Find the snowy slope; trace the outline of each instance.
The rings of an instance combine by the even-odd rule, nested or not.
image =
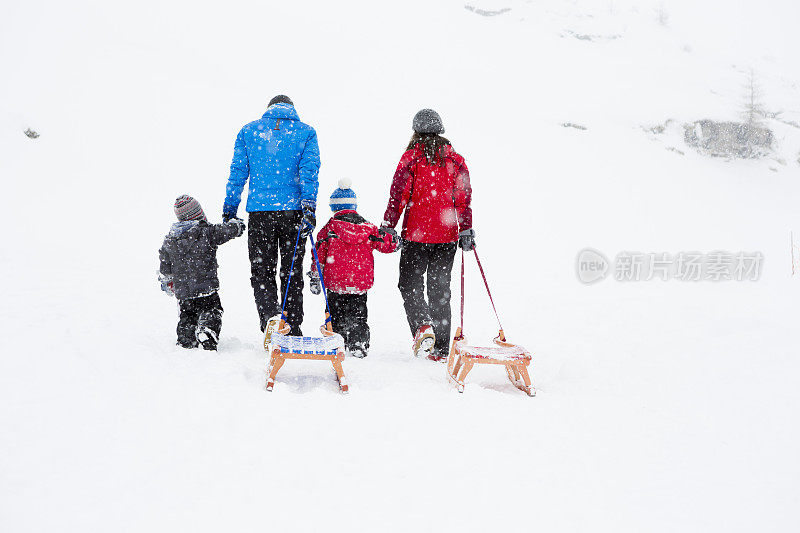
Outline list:
[[[642,130],[667,121],[737,120],[746,70],[758,72],[767,107],[800,124],[796,23],[800,12],[796,2],[573,1],[473,1],[230,3],[215,8],[184,2],[36,2],[8,4],[0,21],[0,216],[3,224],[0,364],[0,531],[30,531],[409,530],[793,531],[800,527],[797,411],[796,279],[789,278],[788,231],[799,231],[800,130],[776,121],[777,155],[757,162],[705,158],[684,145],[678,125],[657,136]],[[345,361],[352,393],[340,397],[331,371],[322,365],[287,362],[272,395],[263,391],[266,357],[259,344],[244,238],[219,249],[221,293],[225,313],[219,354],[174,349],[175,303],[158,291],[156,251],[173,217],[171,203],[178,194],[194,194],[214,220],[219,216],[234,137],[241,125],[259,116],[272,94],[291,94],[301,118],[317,128],[322,156],[319,219],[328,217],[324,202],[340,177],[352,177],[363,216],[377,222],[382,216],[392,172],[410,136],[411,117],[422,106],[440,110],[449,137],[471,167],[478,244],[507,333],[534,352],[535,400],[518,393],[496,368],[474,370],[463,396],[448,388],[443,367],[408,357],[409,334],[396,287],[398,255],[377,257],[376,286],[369,295],[373,344],[369,359]],[[758,282],[616,282],[582,286],[575,277],[575,254],[588,245],[604,252],[761,251],[766,259]],[[471,338],[489,340],[495,326],[474,265],[468,264],[467,325]],[[307,295],[305,331],[311,332],[321,318],[320,300]],[[42,133],[35,141],[21,134],[28,126]],[[667,26],[656,20],[663,4]]]

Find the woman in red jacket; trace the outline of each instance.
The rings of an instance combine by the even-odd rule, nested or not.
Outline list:
[[[404,211],[399,286],[414,342],[413,351],[416,356],[424,355],[433,360],[444,360],[447,355],[451,328],[450,287],[452,267],[457,244],[466,250],[471,250],[474,244],[474,231],[472,227],[471,192],[469,173],[463,157],[454,150],[448,140],[442,136],[444,129],[440,116],[432,109],[423,109],[416,114],[413,121],[414,134],[396,169],[390,191],[390,196],[382,226],[391,232]],[[425,296],[425,281],[427,281],[427,302]]]

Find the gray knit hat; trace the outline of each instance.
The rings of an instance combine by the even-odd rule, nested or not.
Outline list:
[[[414,115],[413,124],[412,123],[413,129],[416,133],[426,133],[443,134],[445,131],[441,118],[437,112],[431,109],[422,109]]]
[[[174,211],[179,221],[200,220],[207,221],[207,220],[202,208],[197,200],[187,195],[182,195],[177,198],[174,205]]]
[[[284,95],[281,94],[274,97],[269,101],[268,106],[269,107],[275,104],[280,103],[288,104],[294,106],[293,102],[288,96]]]

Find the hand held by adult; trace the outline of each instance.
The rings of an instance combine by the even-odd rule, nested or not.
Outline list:
[[[395,229],[387,226],[382,226],[379,228],[379,232],[381,235],[385,234],[389,234],[391,237],[393,243],[397,243],[399,239],[397,233]]]
[[[382,225],[379,229],[379,233],[382,237],[387,234],[390,235],[392,242],[395,246],[394,252],[398,251],[402,249],[403,242],[399,237],[396,230],[388,226]]]
[[[240,236],[245,232],[246,226],[243,220],[235,216],[231,218],[230,217],[227,221],[223,221],[227,224],[232,224],[236,226],[237,230],[237,237]]]

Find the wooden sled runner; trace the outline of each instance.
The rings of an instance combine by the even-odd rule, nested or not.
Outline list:
[[[494,346],[484,347],[467,344],[467,340],[463,333],[464,325],[464,253],[462,249],[461,278],[461,325],[456,331],[447,360],[447,371],[449,380],[454,384],[459,392],[464,393],[465,379],[475,364],[491,364],[504,366],[509,380],[515,386],[530,396],[536,396],[527,368],[530,364],[532,359],[531,354],[521,346],[507,342],[503,329],[492,298],[484,272],[476,251],[475,256],[500,327],[498,336],[494,338]]]
[[[326,305],[325,323],[320,328],[323,337],[293,336],[289,335],[291,328],[287,322],[285,309],[288,290],[294,263],[294,255],[283,304],[283,308],[280,321],[276,328],[273,323],[268,325],[265,337],[265,348],[270,354],[267,372],[266,390],[271,392],[274,388],[276,375],[287,359],[297,359],[330,361],[335,372],[341,392],[347,394],[349,388],[342,364],[345,356],[344,351],[344,338],[333,330],[327,300],[327,296],[317,255],[313,236],[310,235],[313,253],[325,297]],[[300,239],[300,231],[295,247],[295,255]]]

